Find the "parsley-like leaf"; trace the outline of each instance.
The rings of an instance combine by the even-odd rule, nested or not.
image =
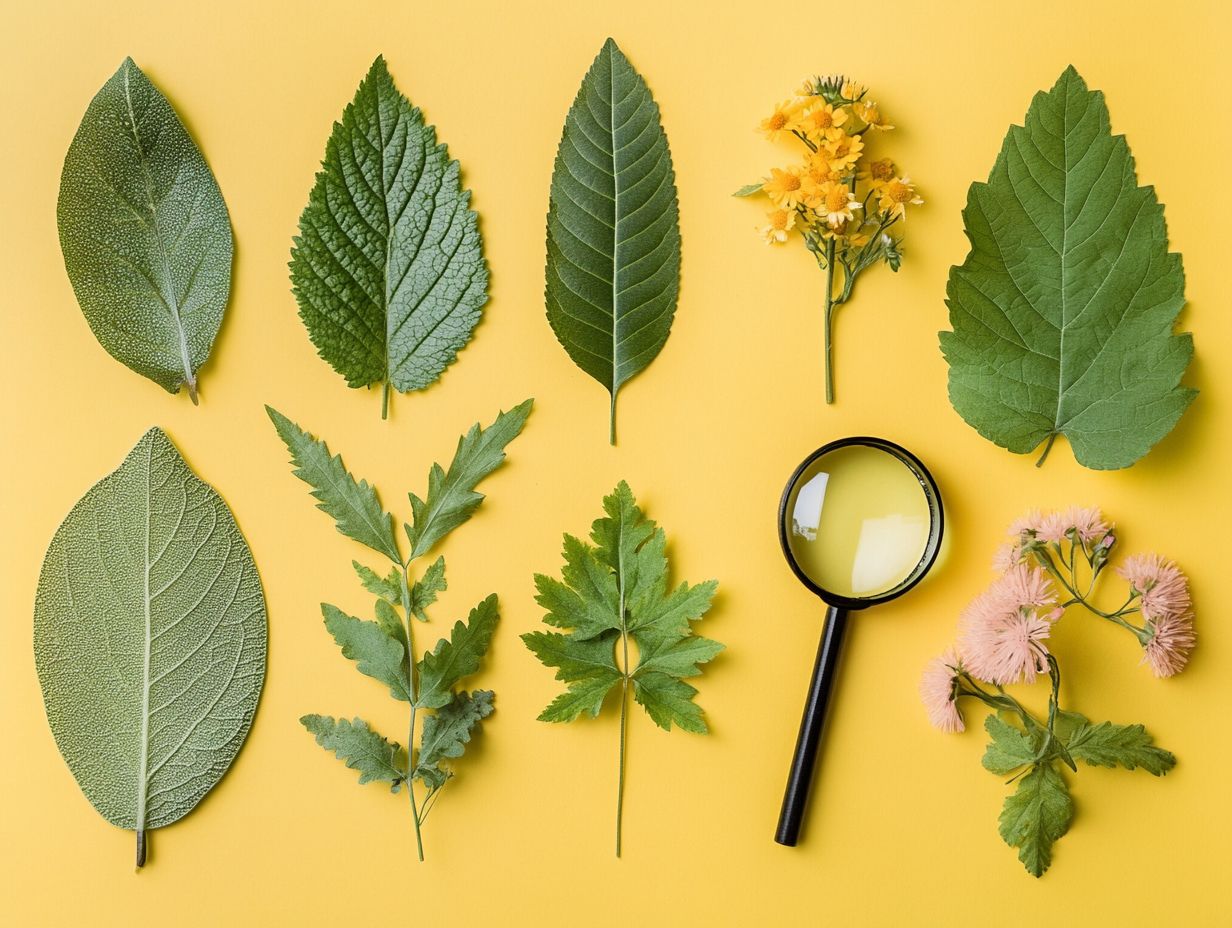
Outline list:
[[[1163,210],[1152,187],[1138,187],[1133,157],[1123,136],[1113,136],[1102,92],[1093,92],[1070,66],[1049,92],[1036,94],[1022,126],[1011,127],[987,182],[972,184],[963,217],[972,248],[963,265],[951,271],[947,291],[952,332],[941,332],[941,348],[949,364],[949,397],[957,412],[986,438],[1020,455],[1063,433],[1080,463],[1096,470],[1131,466],[1172,429],[1197,392],[1179,384],[1194,351],[1190,334],[1173,334],[1173,326],[1185,299],[1181,256],[1169,252]]]
[[[638,507],[629,486],[623,482],[604,501],[605,517],[593,522],[590,545],[568,534],[564,538],[562,579],[536,575],[537,601],[547,611],[544,622],[561,631],[536,631],[524,634],[521,639],[543,664],[556,669],[556,678],[568,686],[539,715],[540,721],[569,722],[584,714],[597,717],[608,695],[619,688],[621,709],[621,760],[619,790],[623,793],[624,771],[623,752],[629,691],[656,724],[668,731],[673,727],[704,734],[708,727],[694,699],[697,690],[681,678],[696,676],[724,645],[693,634],[692,625],[708,610],[717,585],[714,580],[692,586],[684,583],[669,592],[665,534]],[[617,817],[617,856],[621,846],[620,804]],[[639,651],[636,665],[630,662],[630,645]]]

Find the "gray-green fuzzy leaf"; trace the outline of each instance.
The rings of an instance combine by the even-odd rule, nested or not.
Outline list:
[[[412,586],[410,590],[410,608],[413,615],[421,621],[425,622],[429,619],[425,611],[437,600],[437,594],[447,589],[447,582],[445,576],[445,564],[444,557],[440,556],[428,568],[420,578]]]
[[[660,123],[659,110],[646,84],[613,41],[608,39],[585,77],[567,117],[554,168],[547,225],[546,307],[552,329],[575,363],[610,392],[610,440],[615,444],[615,409],[618,390],[657,356],[670,333],[679,291],[680,243],[677,196],[668,141]]]
[[[350,768],[359,771],[359,784],[375,781],[390,782],[394,791],[404,779],[402,753],[399,745],[386,739],[371,729],[363,719],[356,718],[352,721],[314,714],[302,716],[300,722],[315,738],[318,745],[332,752]]]
[[[38,584],[34,621],[34,650],[47,716],[56,742],[82,790],[101,815],[120,827],[142,831],[167,825],[187,814],[222,777],[247,735],[262,689],[266,659],[266,608],[260,580],[248,546],[223,498],[195,475],[166,435],[156,427],[145,434],[117,470],[102,479],[76,504],[55,533],[44,560]]]
[[[498,468],[505,459],[505,446],[521,433],[533,405],[533,399],[528,399],[507,412],[501,412],[490,426],[483,428],[476,422],[460,440],[447,472],[435,463],[430,470],[426,501],[413,494],[409,496],[413,514],[413,524],[406,527],[412,548],[411,560],[425,554],[443,537],[469,519],[485,497],[473,489],[479,482]]]
[[[1011,127],[987,182],[972,184],[963,218],[972,248],[963,265],[951,270],[947,291],[952,332],[941,332],[941,348],[950,366],[948,395],[957,412],[986,438],[1015,453],[1027,453],[1063,433],[1081,464],[1096,470],[1131,466],[1172,429],[1197,392],[1179,385],[1194,350],[1190,334],[1173,334],[1173,325],[1184,302],[1184,279],[1180,255],[1169,253],[1163,211],[1152,187],[1138,187],[1133,158],[1123,136],[1112,136],[1103,94],[1090,90],[1071,66],[1049,92],[1036,94],[1023,125]]]
[[[346,658],[355,661],[359,671],[385,684],[394,698],[406,702],[411,700],[404,643],[400,636],[396,637],[379,622],[361,620],[346,614],[332,605],[322,603],[322,611],[325,625]]]
[[[353,388],[385,383],[402,392],[420,390],[435,382],[468,342],[487,299],[488,274],[475,212],[469,208],[470,192],[461,188],[459,165],[437,141],[435,128],[424,124],[421,112],[398,91],[381,56],[377,58],[333,130],[292,250],[291,279],[302,319],[318,352]]]
[[[1084,761],[1092,766],[1121,767],[1131,770],[1140,767],[1157,776],[1165,774],[1175,766],[1176,760],[1172,753],[1154,745],[1152,738],[1140,724],[1128,725],[1117,725],[1110,722],[1103,722],[1096,724],[1086,723],[1078,728],[1069,739],[1067,746],[1073,758]]]
[[[214,176],[171,104],[129,57],[93,98],[68,150],[62,172],[57,211],[60,242],[67,271],[80,306],[97,340],[114,358],[174,394],[184,384],[196,403],[197,370],[206,362],[222,321],[230,290],[233,242],[227,209]]]
[[[417,666],[419,686],[417,707],[438,708],[446,704],[452,697],[451,689],[461,679],[478,671],[489,645],[499,618],[497,597],[493,593],[471,611],[466,622],[458,621],[454,626],[450,638],[439,641],[434,650],[425,654]]]
[[[473,693],[462,692],[454,694],[452,700],[424,720],[419,753],[413,774],[431,788],[439,788],[453,774],[441,765],[442,761],[461,757],[481,721],[493,712],[493,692],[486,690],[480,690]]]
[[[383,554],[396,563],[401,563],[391,517],[380,505],[375,489],[363,480],[357,480],[346,469],[340,456],[331,455],[325,442],[316,439],[272,407],[266,406],[266,411],[290,453],[295,475],[310,486],[318,507],[333,518],[340,533]]]
[[[353,561],[352,565],[364,588],[369,592],[390,604],[401,604],[401,572],[396,566],[384,577],[357,561]]]

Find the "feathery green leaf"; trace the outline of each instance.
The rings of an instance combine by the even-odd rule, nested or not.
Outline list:
[[[356,718],[352,721],[314,714],[301,716],[300,721],[320,746],[332,752],[350,768],[359,771],[359,784],[375,781],[389,782],[393,791],[397,791],[399,785],[404,779],[404,755],[399,745],[384,738],[370,728],[364,720]]]
[[[418,688],[416,706],[436,709],[445,705],[452,697],[451,688],[462,679],[478,671],[491,641],[499,617],[497,596],[493,593],[472,610],[466,622],[459,621],[454,625],[450,638],[439,641],[434,650],[425,654],[417,666]]]

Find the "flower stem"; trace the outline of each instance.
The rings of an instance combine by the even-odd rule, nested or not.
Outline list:
[[[835,247],[834,239],[828,239],[826,246],[826,276],[824,306],[824,354],[825,376],[825,402],[832,405],[834,401],[833,372],[832,331],[832,321],[834,304],[833,291]]]

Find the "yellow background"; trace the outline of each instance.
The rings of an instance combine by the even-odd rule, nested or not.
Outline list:
[[[246,3],[7,4],[0,69],[2,246],[3,622],[0,628],[0,921],[16,925],[225,924],[931,925],[978,919],[997,924],[1228,924],[1230,650],[1227,595],[1232,324],[1227,298],[1227,18],[1214,2],[1129,3],[927,4],[675,3]],[[979,438],[949,407],[938,341],[947,269],[967,253],[960,215],[969,182],[986,176],[1007,128],[1071,61],[1109,99],[1114,129],[1128,135],[1143,182],[1156,185],[1189,282],[1182,324],[1198,349],[1186,381],[1203,392],[1172,434],[1135,468],[1113,473],[1083,471],[1060,443],[1041,470]],[[153,834],[150,866],[133,873],[133,836],[102,821],[78,790],[47,729],[32,659],[31,607],[44,548],[69,508],[153,423],[165,427],[197,471],[230,503],[254,551],[269,600],[270,645],[267,684],[249,740],[220,786],[184,821]],[[1167,682],[1150,677],[1125,634],[1075,612],[1056,631],[1068,703],[1094,718],[1143,722],[1180,760],[1168,777],[1085,768],[1073,779],[1078,817],[1042,881],[1030,878],[995,832],[1005,786],[980,767],[982,732],[947,737],[929,728],[915,694],[920,667],[951,640],[958,612],[990,578],[987,563],[1005,524],[1030,505],[1098,504],[1121,525],[1125,550],[1157,549],[1177,559],[1192,576],[1201,644],[1187,673]],[[398,514],[465,427],[533,394],[536,409],[480,512],[445,544],[451,588],[436,609],[435,632],[491,590],[500,593],[504,617],[481,683],[498,691],[498,709],[426,828],[428,862],[416,864],[406,801],[356,778],[312,743],[295,720],[305,711],[363,715],[395,737],[404,723],[398,706],[341,658],[320,623],[319,601],[364,609],[349,561],[365,551],[337,534],[295,479],[261,405],[269,402],[329,441]],[[379,395],[348,389],[311,349],[287,284],[288,247],[331,126],[378,51],[462,164],[483,222],[492,297],[474,340],[435,388],[395,400],[392,422],[379,421]],[[230,208],[236,241],[233,296],[195,408],[120,366],[96,344],[76,305],[56,243],[55,204],[62,157],[90,98],[129,53],[170,97],[207,155]],[[660,101],[678,176],[685,270],[675,327],[662,354],[620,397],[620,447],[606,445],[606,394],[568,361],[543,318],[543,239],[549,180],[564,115],[589,64],[608,34],[617,39]],[[729,646],[699,682],[713,734],[661,733],[640,713],[631,719],[624,860],[612,858],[617,726],[614,716],[564,727],[534,721],[559,686],[516,639],[540,624],[531,573],[558,570],[561,531],[583,533],[620,477],[669,533],[677,579],[720,578],[721,594],[703,629]],[[781,484],[801,457],[825,440],[853,433],[881,434],[909,446],[931,466],[947,499],[949,557],[916,592],[855,622],[805,843],[792,851],[770,841],[823,610],[783,564],[774,527]],[[869,83],[899,130],[877,141],[919,184],[928,204],[910,215],[902,273],[870,272],[838,319],[838,405],[820,404],[820,275],[801,248],[770,251],[754,237],[761,206],[728,195],[788,157],[751,130],[766,110],[814,72],[846,71]]]

